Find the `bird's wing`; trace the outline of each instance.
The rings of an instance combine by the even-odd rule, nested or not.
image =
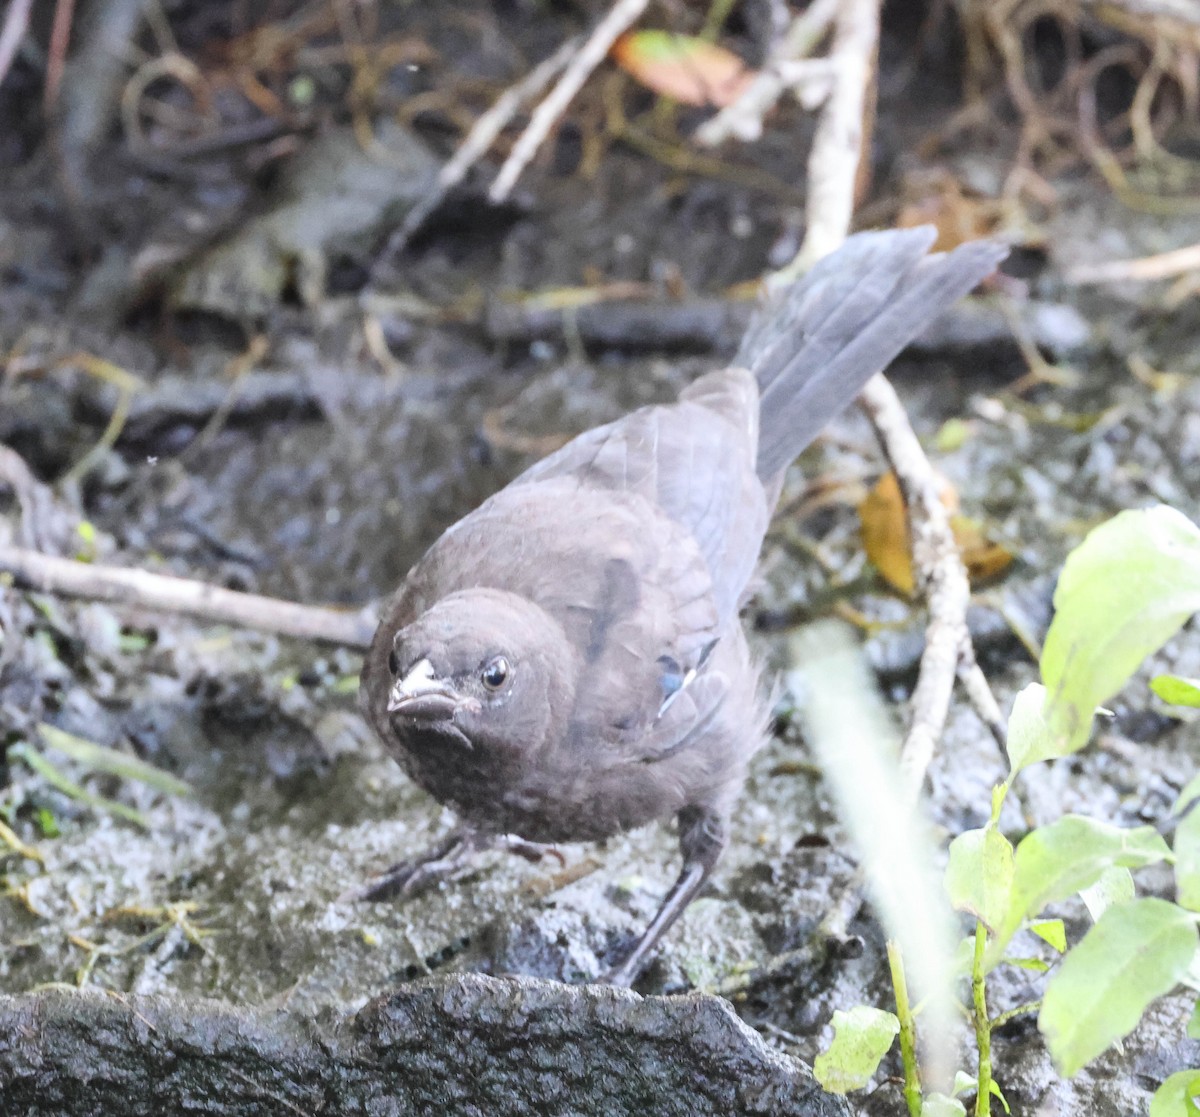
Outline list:
[[[755,566],[769,515],[766,496],[755,472],[758,424],[758,392],[752,377],[742,370],[725,370],[705,376],[685,390],[678,403],[641,409],[613,423],[590,430],[526,471],[513,484],[517,486],[570,477],[582,491],[590,490],[639,496],[689,534],[706,563],[718,612],[723,621],[735,616]]]

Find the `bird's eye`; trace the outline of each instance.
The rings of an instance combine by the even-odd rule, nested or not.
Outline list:
[[[501,655],[493,658],[486,663],[480,673],[480,679],[486,689],[496,691],[503,687],[511,675],[511,667],[507,658]]]
[[[393,677],[400,675],[400,666],[397,651],[394,646],[390,652],[388,659],[388,668]]]

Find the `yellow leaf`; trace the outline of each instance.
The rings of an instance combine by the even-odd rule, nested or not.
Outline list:
[[[1005,547],[988,539],[980,522],[961,516],[952,516],[951,527],[971,582],[978,583],[997,577],[1005,571],[1013,561],[1013,554]]]
[[[879,481],[859,505],[862,540],[868,558],[888,584],[910,597],[915,587],[907,519],[902,493],[895,475],[888,471]],[[1012,562],[1012,553],[1001,545],[989,540],[979,522],[958,515],[951,515],[951,528],[972,582],[983,581],[1000,575]],[[943,480],[940,494],[943,505],[952,513],[957,509],[957,495],[950,483]]]
[[[910,543],[904,501],[894,472],[885,473],[858,506],[863,544],[868,558],[882,576],[893,588],[906,595],[911,595],[914,588]]]

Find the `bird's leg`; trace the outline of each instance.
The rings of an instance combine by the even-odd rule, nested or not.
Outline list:
[[[600,983],[617,986],[629,986],[641,971],[649,953],[682,913],[704,884],[728,842],[728,818],[726,813],[708,808],[688,807],[679,813],[680,844],[683,855],[683,865],[679,876],[664,900],[658,912],[625,960],[601,976]]]
[[[453,831],[441,842],[418,856],[394,865],[367,885],[347,892],[340,899],[344,901],[378,901],[401,895],[410,895],[436,880],[452,877],[472,861],[475,855],[493,844],[496,837],[475,830],[459,828]]]

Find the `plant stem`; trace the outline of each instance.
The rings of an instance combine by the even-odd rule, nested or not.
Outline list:
[[[900,1046],[904,1075],[904,1096],[911,1117],[920,1117],[922,1106],[922,1095],[917,1060],[915,1023],[909,1000],[907,986],[899,944],[889,939],[887,943],[887,954],[895,996],[897,1016],[900,1022]]]
[[[989,1034],[1018,1016],[1038,1012],[1041,1007],[1041,1000],[1036,1000],[1021,1004],[999,1014],[989,1022]]]
[[[972,973],[972,995],[974,1010],[974,1026],[978,1052],[978,1066],[977,1077],[978,1089],[975,1107],[975,1117],[990,1117],[990,1104],[992,1077],[990,1042],[991,1025],[987,1014],[984,959],[988,932],[981,921],[976,924]]]

